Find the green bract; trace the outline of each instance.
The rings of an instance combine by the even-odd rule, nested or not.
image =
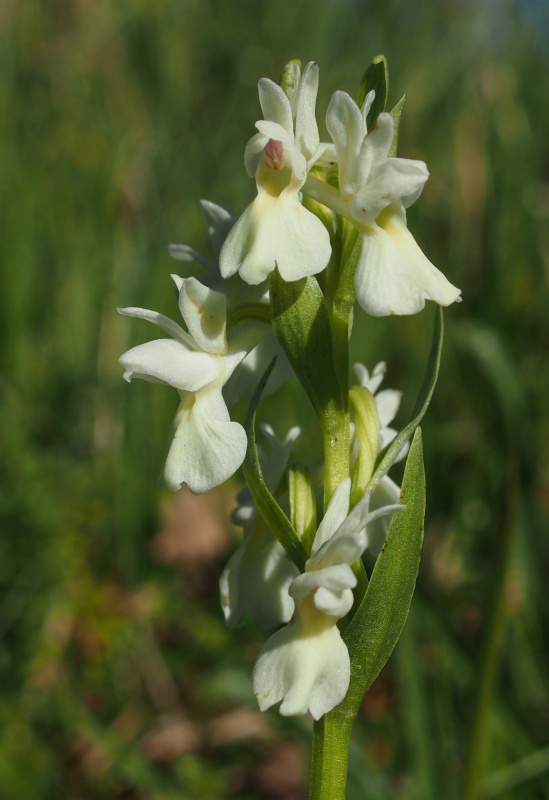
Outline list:
[[[385,111],[389,89],[389,78],[387,62],[385,56],[379,55],[373,58],[372,63],[368,66],[361,83],[357,97],[357,104],[361,109],[370,91],[375,91],[375,97],[367,115],[367,125],[368,129],[372,128],[378,116],[381,112]]]
[[[282,545],[300,571],[304,569],[307,553],[297,533],[265,484],[260,465],[255,440],[255,417],[258,404],[265,385],[274,366],[274,358],[267,368],[255,392],[250,404],[245,425],[248,441],[247,449],[243,467],[245,478],[257,507],[271,531]]]
[[[355,505],[365,492],[374,469],[378,450],[378,441],[380,429],[379,418],[374,397],[367,388],[359,386],[353,386],[349,393],[350,402],[354,413],[355,435],[358,447],[357,461],[354,469],[351,496],[351,506]]]
[[[343,705],[358,710],[364,694],[388,659],[397,641],[407,616],[417,577],[422,542],[425,505],[425,481],[421,429],[417,428],[407,461],[399,502],[406,504],[406,511],[393,517],[385,545],[376,563],[366,594],[345,633],[344,638],[350,653],[353,677],[349,691]]]
[[[291,522],[301,539],[309,554],[317,528],[316,502],[310,472],[304,464],[296,463],[289,468],[289,494]]]

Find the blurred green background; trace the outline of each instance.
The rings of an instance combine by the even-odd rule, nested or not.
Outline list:
[[[391,75],[390,105],[408,92],[401,129],[399,155],[426,160],[432,175],[420,200],[409,212],[409,225],[428,255],[463,292],[463,303],[446,312],[447,334],[442,373],[424,427],[428,497],[424,552],[412,613],[393,657],[366,697],[351,751],[349,799],[456,800],[463,796],[472,739],[479,797],[536,800],[549,797],[549,541],[549,373],[547,369],[549,238],[549,22],[547,2],[306,0],[295,2],[244,0],[6,0],[0,6],[1,330],[0,399],[0,799],[141,800],[304,797],[310,723],[258,712],[251,691],[251,669],[265,633],[225,630],[216,583],[240,533],[226,524],[238,482],[201,498],[169,493],[155,485],[178,395],[167,387],[123,382],[117,358],[125,349],[151,336],[147,325],[118,317],[115,306],[139,305],[175,315],[167,243],[181,241],[207,252],[208,242],[198,202],[201,196],[243,210],[255,191],[243,168],[243,149],[260,114],[255,83],[262,75],[277,79],[284,62],[293,57],[320,62],[319,122],[336,87],[355,94],[363,71],[376,52],[386,53]],[[388,360],[387,385],[405,392],[398,423],[405,423],[426,361],[433,309],[414,317],[378,320],[356,315],[353,356],[370,366]],[[319,437],[305,402],[296,391],[265,406],[265,416],[281,435],[299,418],[310,445]]]

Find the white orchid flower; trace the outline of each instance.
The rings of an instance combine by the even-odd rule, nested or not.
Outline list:
[[[207,200],[200,200],[211,244],[212,256],[205,256],[186,244],[173,244],[169,246],[170,255],[175,259],[182,262],[196,262],[206,270],[198,276],[201,282],[208,287],[226,295],[228,314],[240,307],[250,305],[269,306],[268,281],[252,286],[243,281],[239,274],[235,274],[226,279],[222,277],[219,268],[219,255],[227,235],[237,219],[236,213],[229,208]],[[245,394],[251,397],[267,364],[276,356],[277,360],[271,376],[264,390],[264,397],[272,394],[294,374],[285,354],[278,342],[272,329],[266,332],[256,347],[248,353],[228,382],[224,391],[224,395],[229,406]]]
[[[134,347],[122,355],[119,360],[125,370],[124,378],[129,381],[134,377],[171,385],[179,391],[181,400],[173,425],[162,480],[168,488],[175,491],[185,482],[194,493],[203,493],[223,482],[233,474],[243,462],[248,442],[242,425],[231,421],[222,393],[222,388],[236,367],[259,341],[265,329],[264,325],[246,323],[229,342],[226,335],[226,301],[223,295],[208,288],[193,278],[182,279],[174,275],[174,280],[179,291],[179,307],[188,331],[162,314],[142,308],[119,308],[121,314],[148,320],[156,324],[170,335],[170,339],[159,339]]]
[[[404,510],[404,505],[392,505],[373,512],[369,511],[370,496],[366,495],[348,515],[351,481],[348,477],[339,485],[330,502],[315,537],[311,556],[306,563],[304,572],[292,581],[289,591],[295,602],[296,612],[290,623],[270,637],[261,651],[254,669],[253,686],[260,708],[264,710],[281,701],[280,713],[285,716],[304,714],[309,711],[316,720],[340,703],[348,690],[350,675],[350,663],[348,651],[337,626],[337,621],[348,613],[353,603],[353,589],[357,582],[350,565],[359,558],[366,545],[366,526],[380,516]]]
[[[311,175],[304,190],[313,197],[349,219],[362,235],[362,249],[355,275],[355,287],[358,303],[369,313],[375,316],[411,314],[421,311],[427,298],[445,306],[459,300],[461,294],[425,256],[407,229],[405,210],[418,198],[428,177],[428,169],[423,161],[389,157],[394,131],[394,121],[390,113],[381,113],[371,131],[367,130],[366,119],[375,95],[373,91],[368,94],[361,110],[352,98],[344,91],[335,91],[329,106],[326,118],[327,128],[334,141],[339,173],[339,192]]]
[[[270,628],[289,621],[294,611],[294,602],[288,591],[290,583],[298,574],[298,570],[257,512],[249,490],[245,489],[239,493],[237,509],[232,514],[233,523],[243,526],[244,540],[229,561],[220,579],[221,602],[226,622],[229,627],[240,626],[246,617],[250,617],[255,624],[262,628]],[[290,451],[301,430],[297,427],[291,428],[283,441],[278,441],[271,427],[263,423],[261,429],[270,446],[271,453],[269,459],[261,447],[257,447],[265,484],[273,493],[279,484],[286,468]]]
[[[319,272],[325,268],[331,255],[330,237],[327,230],[317,217],[302,206],[300,190],[305,182],[309,170],[324,151],[325,146],[320,145],[315,113],[315,106],[318,87],[318,65],[309,61],[301,77],[299,69],[295,64],[295,91],[291,102],[280,86],[265,77],[258,82],[259,97],[264,119],[255,123],[259,132],[248,143],[245,153],[245,165],[249,175],[256,178],[257,195],[231,230],[221,250],[220,257],[221,274],[226,278],[237,273],[249,284],[261,284],[277,266],[284,280],[293,281]]]
[[[390,389],[378,390],[384,378],[386,370],[386,362],[380,362],[375,367],[371,375],[366,367],[360,363],[354,363],[354,371],[359,385],[369,390],[374,398],[376,410],[378,418],[377,423],[378,432],[376,450],[377,455],[396,437],[397,431],[389,425],[394,419],[400,406],[402,395],[400,391]],[[380,481],[371,496],[370,508],[375,509],[397,502],[400,495],[400,488],[387,474]],[[376,556],[381,550],[389,528],[390,521],[388,517],[380,517],[369,528],[367,532],[367,549]],[[409,450],[409,443],[405,443],[394,462],[397,463],[405,458]],[[355,460],[358,452],[358,444],[355,438],[352,447],[352,459]]]

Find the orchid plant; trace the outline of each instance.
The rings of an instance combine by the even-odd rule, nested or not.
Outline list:
[[[398,132],[404,97],[387,113],[388,76],[385,58],[378,55],[366,71],[355,100],[343,91],[334,92],[325,117],[331,141],[321,143],[316,118],[319,66],[292,61],[284,68],[280,85],[265,77],[258,82],[262,117],[245,149],[245,168],[258,187],[256,197],[240,217],[227,208],[205,200],[202,205],[212,245],[212,256],[202,256],[186,244],[169,246],[174,259],[197,265],[194,276],[174,276],[183,325],[146,308],[121,308],[120,313],[153,322],[169,335],[129,349],[120,359],[127,381],[135,377],[176,387],[181,398],[170,435],[162,481],[172,491],[186,484],[194,494],[209,491],[242,469],[247,487],[240,492],[232,521],[243,528],[243,540],[220,577],[221,605],[228,626],[240,625],[246,617],[262,628],[277,628],[262,648],[253,673],[253,686],[261,711],[277,705],[282,715],[311,715],[314,720],[310,798],[344,799],[351,728],[366,691],[388,659],[404,625],[414,589],[422,540],[425,492],[420,422],[427,409],[438,374],[442,342],[442,308],[460,299],[460,293],[426,257],[407,228],[406,209],[418,198],[429,175],[425,163],[396,156]],[[390,389],[378,391],[387,367],[382,361],[370,373],[361,363],[354,366],[356,381],[351,386],[348,349],[355,303],[372,316],[418,313],[428,299],[437,304],[432,349],[411,420],[399,431],[390,427],[400,406],[401,393]],[[263,394],[277,390],[294,373],[314,409],[324,444],[324,470],[291,460],[291,450],[301,431],[294,426],[280,442],[269,424],[261,423],[264,447],[256,443],[255,420]],[[244,427],[230,418],[231,403],[252,394]],[[387,475],[394,462],[407,458],[401,488]],[[362,557],[367,550],[374,569],[368,574]]]

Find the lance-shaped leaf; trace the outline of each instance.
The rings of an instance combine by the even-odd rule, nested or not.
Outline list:
[[[425,374],[413,408],[410,421],[385,449],[379,454],[376,468],[367,488],[371,493],[393,464],[407,441],[411,438],[424,416],[431,400],[437,380],[439,371],[442,351],[444,329],[442,308],[439,306],[436,311],[432,343]]]
[[[270,276],[269,288],[273,329],[308,397],[325,432],[338,435],[342,415],[346,411],[335,362],[333,332],[329,312],[322,292],[315,277],[310,277],[288,283],[281,278],[279,271],[275,269]]]
[[[425,481],[421,429],[417,428],[409,453],[399,502],[407,505],[404,512],[394,515],[385,544],[378,558],[365,595],[343,637],[348,648],[351,661],[351,682],[346,698],[338,709],[339,713],[356,714],[366,691],[387,661],[399,637],[407,617],[416,582],[423,538],[423,527],[425,507]]]
[[[367,68],[362,80],[357,97],[357,104],[361,109],[369,92],[375,90],[375,98],[369,111],[367,117],[367,129],[371,130],[379,114],[385,110],[388,95],[389,85],[389,79],[387,62],[384,55],[378,55],[373,58],[372,62]]]
[[[303,573],[308,554],[297,533],[265,484],[260,466],[255,439],[255,415],[264,388],[276,361],[275,357],[267,368],[252,398],[246,418],[245,427],[248,441],[246,455],[243,465],[245,479],[259,512],[270,530],[276,537],[297,567]]]

